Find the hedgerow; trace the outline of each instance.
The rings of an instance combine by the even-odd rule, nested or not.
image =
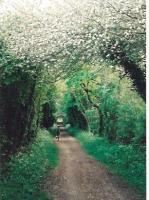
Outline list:
[[[58,151],[55,145],[53,144],[52,139],[48,131],[44,130],[40,130],[38,133],[37,137],[34,142],[17,154],[16,155],[11,157],[11,159],[6,165],[4,174],[2,174],[2,180],[0,184],[0,188],[1,192],[0,197],[3,200],[13,200],[11,199],[20,200],[31,200],[36,199],[41,200],[45,200],[47,199],[46,195],[41,189],[42,182],[48,169],[51,169],[55,167],[58,163]]]

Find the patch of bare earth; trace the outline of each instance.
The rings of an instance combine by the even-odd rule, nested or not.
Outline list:
[[[44,188],[46,192],[50,197],[52,196],[54,200],[139,200],[139,198],[135,192],[131,189],[118,177],[109,172],[104,166],[89,156],[81,149],[80,144],[76,140],[76,139],[70,136],[63,130],[61,133],[60,141],[56,143],[59,149],[60,155],[60,163],[59,167],[55,169],[51,174],[51,171],[45,181]]]

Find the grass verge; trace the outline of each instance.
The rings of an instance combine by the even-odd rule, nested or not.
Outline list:
[[[140,194],[144,196],[145,195],[146,187],[146,180],[145,157],[145,153],[140,151],[136,149],[131,145],[124,145],[116,143],[110,143],[104,138],[97,136],[92,136],[94,135],[85,131],[81,131],[73,128],[69,128],[68,131],[70,134],[78,139],[85,150],[89,155],[93,156],[96,160],[100,161],[104,164],[114,173],[122,177],[123,177],[123,179],[127,181],[129,185],[135,188]]]
[[[11,158],[11,160],[8,165],[9,171],[9,175],[5,177],[4,178],[2,174],[2,180],[0,183],[0,199],[3,200],[45,200],[49,199],[46,196],[40,189],[41,184],[44,178],[48,168],[53,168],[57,166],[58,162],[58,151],[55,145],[53,144],[52,139],[48,131],[44,130],[40,130],[35,141],[29,146],[28,147],[26,151],[21,153],[21,152]]]

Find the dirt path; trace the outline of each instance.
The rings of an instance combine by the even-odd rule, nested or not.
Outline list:
[[[56,169],[47,177],[45,184],[45,189],[48,194],[53,197],[54,200],[139,200],[139,199],[133,190],[130,189],[120,178],[113,175],[102,165],[87,155],[85,153],[81,148],[78,142],[72,137],[67,135],[66,131],[62,131],[60,141],[56,143],[59,149],[60,155],[60,166]]]

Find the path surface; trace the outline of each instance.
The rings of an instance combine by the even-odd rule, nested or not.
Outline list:
[[[60,155],[60,166],[56,169],[48,176],[45,182],[45,190],[48,194],[48,195],[53,197],[53,200],[139,200],[139,199],[133,190],[130,189],[120,178],[116,176],[111,174],[105,167],[98,162],[93,159],[84,152],[81,148],[79,143],[74,138],[70,136],[63,130],[61,133],[60,141],[56,143],[59,149]]]

